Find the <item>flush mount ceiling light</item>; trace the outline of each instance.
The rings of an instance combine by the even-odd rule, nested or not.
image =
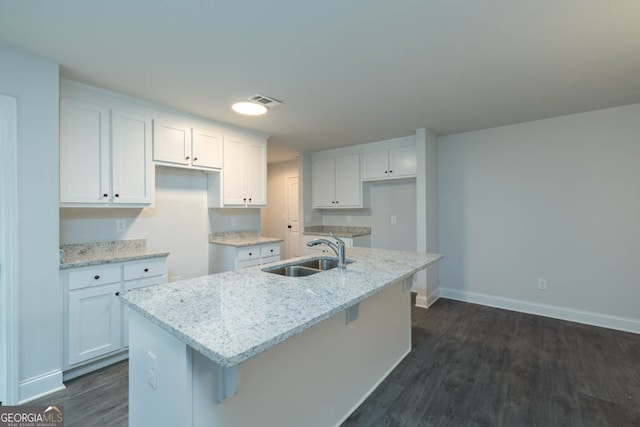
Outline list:
[[[267,107],[275,107],[283,104],[282,102],[262,94],[257,94],[248,98],[248,101],[239,102],[232,105],[232,109],[240,114],[251,115],[260,115],[264,114],[268,111]]]
[[[240,114],[247,115],[261,115],[267,113],[267,107],[264,106],[255,102],[245,101],[242,102],[238,102],[232,105],[232,109],[236,112]]]

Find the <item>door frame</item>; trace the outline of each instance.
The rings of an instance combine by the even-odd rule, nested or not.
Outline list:
[[[3,154],[0,158],[0,198],[3,202],[0,208],[0,233],[4,236],[0,241],[0,342],[2,350],[0,356],[0,378],[0,399],[3,405],[14,405],[18,403],[18,270],[18,201],[17,176],[17,98],[0,94],[0,149]]]

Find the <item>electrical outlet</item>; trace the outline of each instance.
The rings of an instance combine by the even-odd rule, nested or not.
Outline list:
[[[538,289],[541,290],[546,290],[547,288],[547,280],[545,279],[539,278],[538,281]]]
[[[148,382],[153,388],[153,389],[157,390],[157,356],[152,352],[148,350],[148,358],[149,356],[147,367],[147,378]]]
[[[351,215],[347,215],[346,220],[347,223],[351,223],[352,221],[352,217]]]
[[[119,232],[125,232],[127,227],[126,220],[122,219],[118,220],[116,220],[116,231]]]
[[[391,217],[391,222],[392,224],[396,224],[397,222],[397,216],[393,215]]]

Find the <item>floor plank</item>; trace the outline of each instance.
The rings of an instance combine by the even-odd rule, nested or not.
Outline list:
[[[427,310],[414,307],[412,311],[412,351],[355,412],[343,423],[343,427],[404,426],[640,426],[640,336],[633,334],[444,299],[440,300]],[[32,403],[44,405],[55,404],[64,406],[66,426],[126,426],[128,419],[128,364],[124,362],[68,382],[67,389]]]

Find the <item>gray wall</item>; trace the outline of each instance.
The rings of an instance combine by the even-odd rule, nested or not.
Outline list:
[[[604,314],[599,320],[616,322],[615,316],[635,320],[635,327],[640,333],[640,285],[640,263],[637,259],[640,252],[640,104],[614,108],[443,137],[438,142],[439,223],[440,250],[445,257],[440,264],[440,282],[442,293],[481,299],[489,295],[488,303],[505,297],[505,305],[518,305],[526,311],[532,308],[547,309],[547,305],[565,308],[564,314],[584,315],[581,311]],[[538,290],[538,278],[548,279],[548,290]]]
[[[17,98],[18,142],[17,162],[18,184],[18,227],[19,250],[18,293],[19,361],[20,401],[61,385],[62,323],[60,303],[61,295],[58,283],[58,195],[58,108],[59,80],[58,65],[36,57],[6,49],[0,47],[0,93]]]

